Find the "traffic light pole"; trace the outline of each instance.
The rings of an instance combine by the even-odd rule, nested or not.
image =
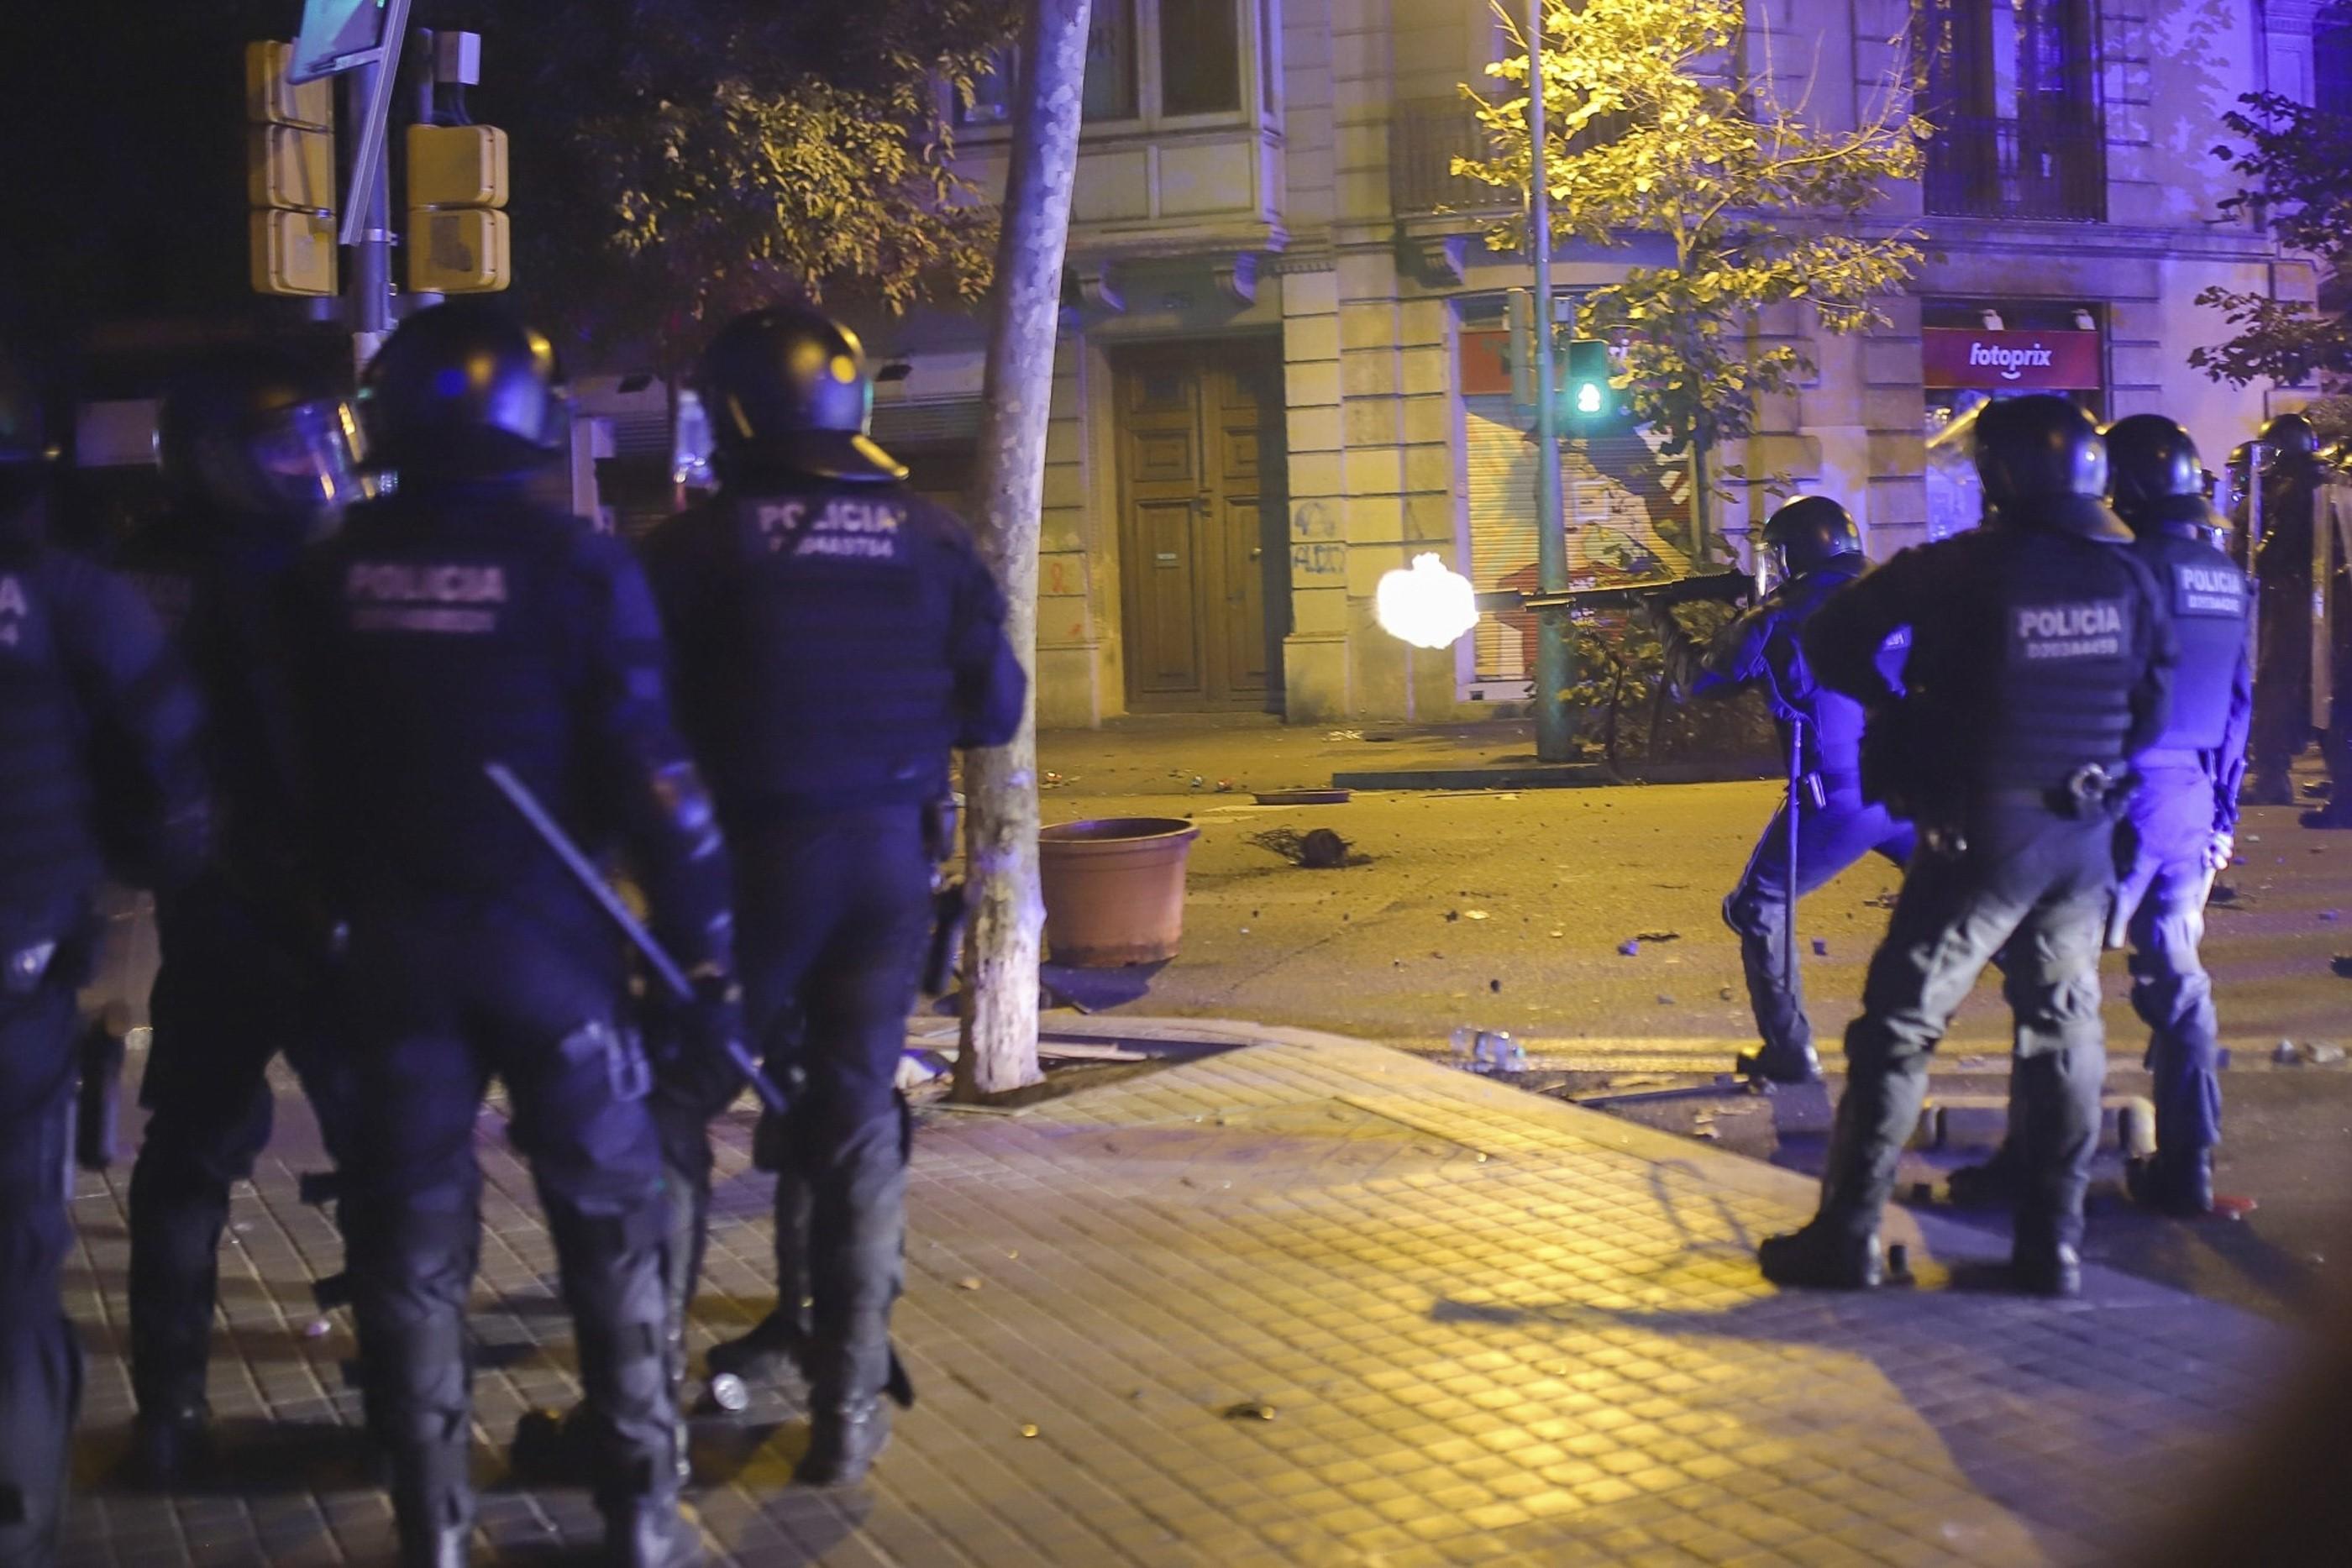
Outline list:
[[[1549,193],[1547,181],[1547,139],[1542,46],[1545,0],[1528,0],[1529,66],[1528,120],[1531,155],[1528,235],[1534,266],[1534,358],[1537,376],[1538,562],[1539,589],[1546,593],[1562,592],[1569,587],[1559,449]],[[1575,737],[1564,694],[1574,679],[1572,624],[1563,612],[1538,615],[1536,680],[1537,747],[1539,761],[1564,762],[1572,759]]]
[[[386,0],[382,45],[375,59],[352,75],[352,111],[358,121],[349,204],[341,239],[353,250],[350,305],[355,372],[363,369],[392,328],[392,273],[388,151],[391,114],[411,0]]]

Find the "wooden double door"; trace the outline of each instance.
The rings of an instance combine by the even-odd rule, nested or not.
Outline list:
[[[1271,340],[1223,340],[1131,350],[1117,364],[1125,662],[1129,706],[1135,711],[1281,710],[1281,647],[1290,626],[1283,385],[1278,345]]]

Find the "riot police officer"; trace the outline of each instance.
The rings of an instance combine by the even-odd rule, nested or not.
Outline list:
[[[354,425],[344,398],[284,354],[248,348],[217,357],[172,383],[159,411],[157,452],[172,509],[125,552],[121,563],[157,611],[201,685],[210,717],[206,749],[217,819],[212,865],[194,885],[163,901],[157,913],[162,961],[152,995],[152,1046],[140,1097],[150,1113],[129,1192],[131,1383],[139,1411],[134,1458],[150,1485],[174,1485],[200,1454],[209,1413],[205,1395],[219,1247],[233,1183],[249,1176],[271,1131],[274,1096],[266,1068],[282,1051],[309,1092],[330,1156],[340,1155],[348,1094],[340,1081],[343,1062],[326,1041],[331,971],[308,876],[292,754],[296,744],[286,667],[284,593],[302,546],[330,528],[356,493]]]
[[[1873,851],[1903,866],[1913,850],[1913,830],[1861,795],[1859,753],[1863,710],[1853,698],[1821,685],[1806,663],[1799,638],[1806,622],[1830,594],[1859,577],[1865,566],[1859,532],[1844,507],[1827,497],[1804,497],[1780,507],[1765,523],[1762,544],[1776,559],[1782,581],[1760,602],[1725,627],[1704,651],[1697,649],[1664,606],[1649,608],[1650,617],[1666,648],[1670,679],[1691,696],[1720,695],[1759,685],[1768,695],[1788,758],[1790,792],[1757,843],[1738,886],[1723,901],[1724,921],[1737,935],[1762,1048],[1738,1061],[1743,1071],[1784,1083],[1816,1080],[1821,1073],[1791,946],[1791,904]],[[1907,632],[1897,630],[1881,661],[1889,683],[1898,683]]]
[[[2007,945],[2005,989],[2016,1019],[2015,1091],[2024,1179],[2013,1241],[2012,1278],[2025,1291],[2063,1296],[2079,1290],[2082,1201],[2097,1133],[2104,1057],[2097,965],[2116,868],[2116,813],[2129,761],[2164,731],[2174,655],[2168,612],[2153,574],[2126,547],[2133,537],[2105,507],[2106,449],[2088,418],[2063,398],[2038,395],[1992,403],[1980,417],[1976,440],[1989,527],[1906,551],[1829,599],[1808,625],[1803,645],[1818,678],[1865,705],[1864,788],[1917,823],[1921,841],[1865,983],[1863,1012],[1847,1030],[1848,1084],[1837,1111],[1818,1216],[1799,1232],[1767,1239],[1759,1252],[1765,1276],[1780,1284],[1863,1289],[1881,1280],[1880,1215],[1925,1093],[1927,1057],[1982,968]],[[1886,635],[1908,624],[1914,636],[1899,697],[1877,664]]]
[[[143,601],[123,580],[48,545],[43,536],[49,451],[30,378],[0,354],[0,1562],[52,1563],[67,1479],[68,1434],[80,1385],[79,1358],[60,1303],[61,1270],[71,1242],[65,1177],[72,1121],[76,991],[85,979],[96,937],[91,904],[103,872],[132,884],[174,889],[193,876],[204,858],[207,810],[199,745],[201,703]]]
[[[812,1386],[812,1441],[798,1476],[814,1485],[856,1481],[887,1440],[886,1388],[907,1397],[887,1339],[889,1309],[899,1289],[909,1122],[893,1085],[932,914],[931,878],[951,749],[1004,743],[1022,716],[1026,680],[1003,632],[1004,600],[960,520],[903,489],[904,470],[866,434],[872,394],[856,338],[815,311],[777,307],[740,316],[718,333],[701,360],[702,399],[714,417],[720,488],[710,501],[667,522],[646,541],[646,560],[671,638],[683,724],[708,773],[734,856],[748,1026],[776,1077],[800,1085],[772,1163],[791,1167],[778,1184],[779,1308],[751,1334],[711,1354],[714,1370],[761,1371],[797,1355]]]
[[[348,1040],[358,1097],[341,1205],[373,1421],[391,1449],[396,1521],[406,1562],[462,1563],[472,1526],[465,1311],[479,1239],[473,1129],[488,1077],[500,1077],[512,1101],[512,1137],[532,1164],[579,1338],[579,1361],[597,1448],[593,1486],[614,1562],[695,1561],[700,1549],[678,1507],[675,1391],[668,1373],[661,1146],[645,1100],[648,1069],[634,1034],[619,1027],[625,960],[597,906],[484,776],[500,762],[590,851],[627,849],[661,937],[701,988],[689,1048],[716,1052],[733,1026],[725,854],[698,777],[672,730],[656,617],[639,570],[620,545],[526,497],[531,471],[548,460],[559,395],[548,341],[493,308],[473,303],[436,306],[404,322],[366,371],[359,402],[373,456],[397,472],[394,492],[352,508],[341,533],[314,548],[299,583],[301,648],[325,871],[347,931]]]
[[[2262,529],[2252,567],[2258,584],[2258,662],[2252,737],[2252,774],[2246,789],[2249,804],[2288,805],[2295,801],[2288,768],[2315,737],[2312,704],[2314,523],[2320,474],[2318,434],[2305,415],[2288,413],[2267,421],[2259,435],[2263,459],[2248,483],[2261,487]]]
[[[2169,724],[2157,744],[2135,763],[2142,780],[2126,819],[2136,860],[2118,894],[2117,913],[2128,919],[2134,1008],[2151,1030],[2149,1054],[2157,1112],[2157,1154],[2127,1168],[2127,1187],[2137,1200],[2165,1211],[2194,1215],[2212,1208],[2211,1152],[2219,1137],[2218,1028],[2210,981],[2199,958],[2204,904],[2214,873],[2228,864],[2232,851],[2252,699],[2249,643],[2252,599],[2246,576],[2207,537],[2216,525],[2195,446],[2181,426],[2157,414],[2140,414],[2119,421],[2108,430],[2113,507],[2137,535],[2136,549],[2168,595],[2179,652]]]

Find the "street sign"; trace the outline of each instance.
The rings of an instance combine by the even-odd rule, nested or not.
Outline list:
[[[305,0],[300,28],[295,44],[289,78],[298,84],[332,76],[370,64],[381,57],[384,46],[388,11],[387,0]]]

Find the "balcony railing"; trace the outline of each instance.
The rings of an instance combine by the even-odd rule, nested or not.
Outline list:
[[[1485,159],[1492,153],[1472,105],[1456,97],[1399,100],[1391,119],[1389,147],[1392,210],[1399,217],[1423,216],[1444,211],[1492,214],[1517,205],[1512,192],[1451,172],[1454,158]]]
[[[1927,148],[1924,193],[1925,208],[1930,214],[2098,222],[2105,218],[2105,185],[2103,135],[2095,126],[2060,127],[1985,117],[1962,116],[1941,120]]]

